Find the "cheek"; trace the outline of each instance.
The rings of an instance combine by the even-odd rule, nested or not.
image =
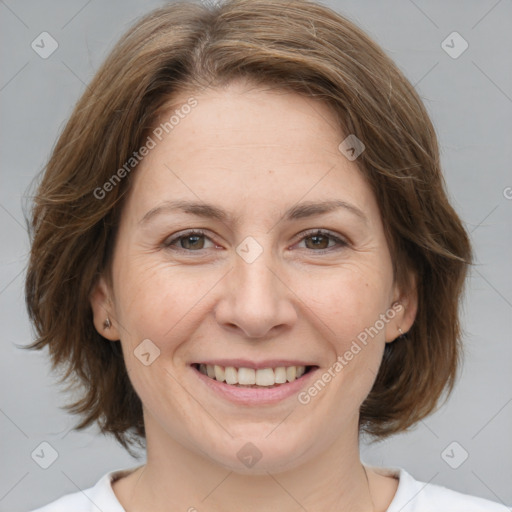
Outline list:
[[[185,268],[171,265],[164,261],[153,262],[151,258],[141,256],[119,266],[117,278],[119,283],[115,295],[121,299],[116,305],[119,320],[125,331],[124,344],[133,348],[145,338],[152,340],[162,352],[172,352],[184,340],[190,337],[197,319],[205,315],[209,293],[225,272],[215,269],[206,272],[200,268],[201,266]]]
[[[379,369],[385,345],[385,325],[380,319],[390,306],[389,301],[392,285],[392,277],[386,271],[385,266],[368,264],[354,264],[346,265],[322,277],[318,274],[302,287],[301,293],[307,298],[307,304],[311,312],[309,319],[318,319],[315,326],[329,348],[329,362],[319,378],[329,382],[327,386],[336,397],[336,403],[346,411],[356,411],[369,393]],[[324,388],[321,383],[318,388]]]
[[[390,306],[389,301],[391,294],[392,280],[384,268],[375,265],[350,263],[338,268],[315,273],[307,281],[303,281],[298,294],[315,316],[323,321],[319,324],[324,326],[322,332],[337,346],[342,349],[360,334],[375,324],[379,317]]]

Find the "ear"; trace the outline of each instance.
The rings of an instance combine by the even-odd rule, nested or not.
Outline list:
[[[104,277],[102,275],[96,283],[93,288],[90,295],[90,301],[93,314],[93,320],[95,328],[100,335],[112,341],[116,341],[120,339],[118,327],[115,318],[115,313],[112,302],[110,289]],[[104,324],[108,317],[110,324],[110,328]]]
[[[389,309],[387,315],[390,320],[386,325],[386,343],[392,342],[402,335],[407,333],[411,329],[416,317],[418,306],[417,281],[416,276],[411,273],[409,275],[407,289],[401,291],[398,286],[395,286],[394,297]]]

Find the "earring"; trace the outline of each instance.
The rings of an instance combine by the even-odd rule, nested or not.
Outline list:
[[[112,325],[110,320],[107,315],[107,317],[105,321],[104,320],[103,326],[105,329],[109,329],[111,326]]]

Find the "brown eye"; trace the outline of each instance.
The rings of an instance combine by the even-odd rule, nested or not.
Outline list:
[[[202,249],[204,245],[204,235],[186,235],[188,236],[181,237],[177,240],[181,240],[180,244],[181,248],[188,249]]]
[[[205,247],[205,241],[210,239],[202,232],[200,231],[189,231],[189,232],[169,238],[163,242],[163,246],[167,248],[187,251],[192,252],[199,251],[209,247]]]
[[[344,247],[348,245],[346,241],[326,231],[316,230],[317,231],[306,233],[303,237],[300,242],[304,241],[305,248],[320,253],[324,251],[329,251],[330,249],[340,248]]]
[[[306,247],[310,249],[324,249],[328,248],[329,244],[329,237],[324,235],[320,235],[316,234],[318,235],[312,235],[305,238],[306,242]],[[312,242],[309,244],[307,243],[308,240]]]

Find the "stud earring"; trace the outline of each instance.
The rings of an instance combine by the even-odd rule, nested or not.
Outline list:
[[[112,325],[110,320],[107,315],[107,317],[105,321],[104,320],[103,326],[105,329],[109,329],[111,326]]]

